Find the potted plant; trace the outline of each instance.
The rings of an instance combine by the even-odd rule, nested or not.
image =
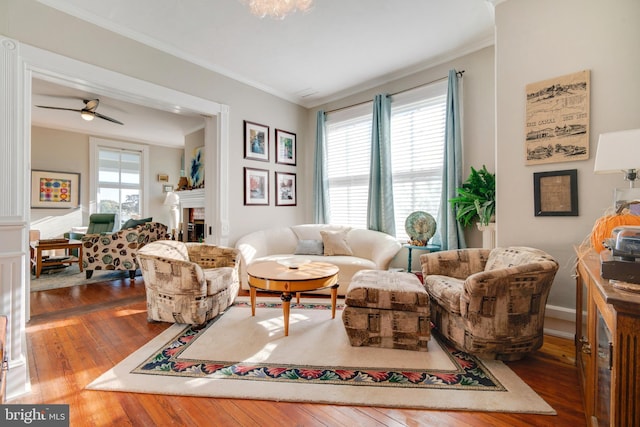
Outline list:
[[[490,173],[484,164],[481,170],[477,170],[471,167],[471,173],[465,182],[457,190],[458,196],[449,200],[456,210],[456,219],[463,227],[467,227],[475,223],[479,223],[479,226],[486,226],[493,220],[495,213],[495,174]]]

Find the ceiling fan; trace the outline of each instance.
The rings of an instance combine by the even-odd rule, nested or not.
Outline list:
[[[81,109],[75,109],[59,107],[46,106],[40,105],[36,105],[36,107],[43,108],[61,110],[69,111],[80,112],[81,116],[84,120],[90,121],[97,117],[118,124],[123,125],[125,124],[115,119],[96,112],[96,110],[99,104],[99,99],[93,99],[89,100],[83,100],[85,107]]]

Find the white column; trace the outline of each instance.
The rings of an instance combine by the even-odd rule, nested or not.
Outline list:
[[[28,315],[29,306],[28,283],[28,233],[29,213],[27,209],[29,205],[29,179],[30,161],[29,157],[30,119],[30,82],[29,73],[23,70],[20,55],[20,46],[18,42],[0,35],[0,242],[0,314],[8,316],[7,342],[9,370],[7,374],[7,401],[28,392],[30,388],[27,358],[25,325]]]

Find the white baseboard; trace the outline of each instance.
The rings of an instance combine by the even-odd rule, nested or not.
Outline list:
[[[575,319],[576,313],[575,309],[551,305],[547,305],[545,310],[544,333],[550,335],[573,340],[575,336]]]

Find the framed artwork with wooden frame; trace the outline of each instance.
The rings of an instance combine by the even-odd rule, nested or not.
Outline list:
[[[257,169],[245,167],[244,170],[244,205],[269,205],[269,194],[268,190],[269,182],[269,170]]]
[[[275,172],[275,182],[276,202],[276,206],[295,206],[297,203],[296,196],[297,192],[296,187],[296,174],[292,173]]]
[[[282,130],[276,128],[275,132],[276,146],[276,163],[292,165],[296,166],[296,134]]]
[[[543,172],[534,173],[534,212],[535,216],[578,216],[577,169],[567,170]]]
[[[38,208],[71,209],[80,207],[80,173],[33,170],[31,172],[31,208]]]
[[[269,127],[267,126],[244,120],[244,155],[245,159],[264,161],[269,162]]]

